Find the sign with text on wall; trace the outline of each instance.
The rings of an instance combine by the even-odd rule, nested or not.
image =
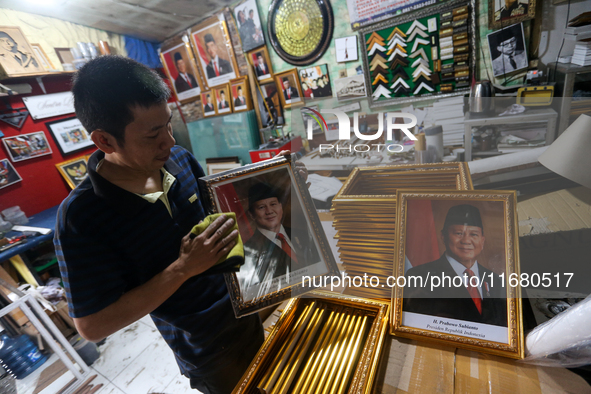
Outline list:
[[[439,3],[443,0],[347,0],[347,5],[352,29],[356,30],[362,27],[380,22],[393,16],[413,11],[428,6]]]
[[[64,92],[60,93],[50,94],[45,95],[26,97],[22,99],[30,113],[31,117],[35,120],[47,118],[67,114],[74,113],[74,100],[71,92]]]

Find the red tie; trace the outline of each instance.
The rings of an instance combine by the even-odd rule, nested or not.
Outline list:
[[[244,98],[241,98],[241,103],[244,104]]]
[[[190,88],[191,87],[192,89],[192,85],[189,78],[188,77],[186,73],[185,76],[187,82]]]
[[[482,302],[478,288],[471,283],[470,279],[475,275],[472,270],[468,269],[467,269],[463,273],[468,275],[468,279],[466,284],[467,286],[468,291],[471,296],[472,299],[480,314],[482,314],[482,308],[481,304]]]
[[[217,66],[217,62],[214,61],[214,64],[216,76],[219,76],[220,74]]]
[[[294,252],[291,248],[287,242],[284,235],[278,232],[277,237],[281,242],[281,245],[282,249],[286,254],[290,256],[291,260],[297,262],[297,259]]]
[[[287,92],[288,96],[288,99],[292,98],[291,97],[289,88]]]

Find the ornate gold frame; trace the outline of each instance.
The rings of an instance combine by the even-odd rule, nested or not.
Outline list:
[[[246,76],[239,77],[230,81],[229,84],[229,91],[232,92],[233,86],[242,86],[244,91],[244,96],[246,100],[246,108],[244,109],[236,110],[234,106],[234,99],[230,93],[232,100],[233,113],[237,113],[242,112],[249,111],[253,109],[252,98],[250,91],[250,85],[248,79],[248,75],[244,75]]]
[[[199,100],[204,89],[205,84],[204,84],[200,69],[197,65],[194,54],[189,41],[184,41],[182,37],[176,37],[164,43],[161,48],[159,54],[165,73],[169,80],[171,85],[171,89],[174,93],[177,100],[182,104],[194,101]],[[190,68],[195,74],[195,76],[200,92],[197,96],[195,96],[180,100],[174,86],[174,81],[171,75],[164,57],[164,53],[173,48],[183,44],[184,44],[189,58]]]
[[[91,155],[87,155],[83,156],[80,156],[76,158],[55,164],[55,165],[59,172],[66,181],[72,190],[77,186],[73,181],[70,176],[65,170],[65,167],[72,164],[76,162],[84,163],[87,168],[87,175],[88,173],[88,160]]]
[[[519,259],[519,246],[516,195],[515,191],[494,190],[490,191],[453,191],[446,190],[424,191],[398,190],[397,197],[396,250],[393,275],[397,277],[404,272],[405,262],[407,202],[412,199],[451,200],[466,201],[494,201],[503,203],[504,217],[506,232],[505,238],[506,268],[507,277],[513,273],[520,274]],[[507,287],[507,309],[509,344],[504,344],[491,341],[479,340],[456,335],[402,326],[402,308],[404,292],[403,288],[395,286],[392,290],[391,327],[390,334],[425,341],[433,341],[449,345],[521,360],[524,356],[524,345],[522,311],[521,294],[521,287]]]
[[[273,169],[277,170],[287,168],[295,182],[296,192],[292,188],[292,193],[298,193],[300,197],[308,219],[311,224],[311,232],[320,246],[320,252],[328,269],[324,275],[339,275],[339,271],[311,197],[304,180],[299,176],[298,172],[292,170],[292,159],[284,156],[282,157],[268,160],[225,171],[220,173],[200,178],[199,183],[204,191],[208,213],[217,213],[218,209],[215,204],[215,197],[214,186],[218,183],[231,179],[238,180],[243,176],[255,174],[264,170]],[[278,291],[269,293],[262,297],[249,301],[244,301],[241,295],[238,279],[235,273],[226,273],[225,277],[235,314],[238,317],[247,315],[269,306],[277,304],[296,295],[302,294],[313,289],[307,290],[300,283],[288,286]]]
[[[297,107],[305,104],[305,101],[299,80],[299,76],[296,68],[295,68],[278,73],[274,73],[273,77],[278,90],[278,93],[281,92],[280,95],[281,104],[284,109],[288,109],[292,107]],[[289,103],[288,105],[285,101],[285,98],[283,94],[283,89],[281,79],[287,76],[292,75],[294,79],[294,84],[293,88],[297,90],[300,100],[294,103]]]
[[[352,394],[367,394],[371,393],[377,370],[384,339],[387,332],[389,313],[389,306],[387,302],[366,299],[342,295],[325,291],[313,291],[304,297],[290,300],[279,319],[241,379],[231,394],[242,394],[254,392],[258,381],[269,365],[273,357],[291,330],[297,318],[298,307],[313,300],[309,298],[321,299],[325,302],[341,306],[346,306],[367,311],[375,314],[374,320],[366,337],[365,345],[361,353],[347,393]]]

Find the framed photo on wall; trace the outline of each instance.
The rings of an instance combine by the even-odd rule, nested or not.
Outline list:
[[[273,72],[271,63],[268,51],[266,46],[264,46],[248,53],[247,56],[250,60],[255,69],[255,73],[259,82],[266,82],[273,79]]]
[[[3,142],[12,162],[17,162],[35,158],[41,156],[48,155],[52,153],[50,146],[43,131],[40,131],[32,133],[24,134],[3,138]]]
[[[208,87],[210,88],[226,83],[239,76],[237,63],[236,63],[228,31],[224,20],[220,20],[216,15],[199,24],[191,28],[191,41],[195,50],[198,65]]]
[[[215,98],[215,94],[213,90],[209,91],[205,91],[201,93],[201,103],[203,107],[203,114],[205,117],[217,115],[217,102]]]
[[[14,168],[8,159],[0,159],[0,189],[14,184],[22,181],[22,178]]]
[[[434,340],[454,346],[520,359],[524,354],[520,290],[519,283],[510,284],[508,279],[519,275],[518,229],[517,225],[516,196],[515,191],[423,191],[397,190],[396,251],[393,276],[397,279],[392,295],[392,334],[422,340]],[[431,286],[433,278],[445,278],[438,286]]]
[[[536,0],[488,0],[489,18],[489,28],[494,29],[499,29],[509,25],[531,19],[535,17]]]
[[[182,103],[198,99],[201,91],[199,72],[195,64],[191,48],[188,42],[184,42],[182,38],[178,37],[162,46],[160,55],[165,72],[169,79],[177,100]]]
[[[31,42],[31,47],[37,58],[40,62],[41,66],[47,71],[51,71],[55,70],[53,64],[49,59],[47,55],[43,49],[40,44],[32,43]]]
[[[289,108],[294,105],[299,105],[304,103],[296,69],[295,68],[275,75],[275,81],[277,88],[281,93],[278,95],[281,97],[282,107],[285,108]]]
[[[59,60],[62,65],[67,64],[73,65],[74,58],[70,50],[70,48],[54,48]]]
[[[258,12],[256,0],[248,0],[235,7],[233,11],[241,40],[244,52],[247,52],[262,45],[264,45],[265,41]]]
[[[220,114],[231,113],[232,111],[231,97],[230,94],[229,85],[223,85],[213,89],[215,97],[217,107],[217,111],[218,115]]]
[[[94,143],[89,134],[76,117],[71,117],[66,119],[62,119],[45,123],[56,143],[62,155],[66,155],[74,153],[84,149],[95,144]]]
[[[20,28],[16,26],[0,26],[0,41],[3,43],[0,46],[0,77],[10,77],[28,75],[42,74],[46,72],[41,63],[37,58],[31,46]]]
[[[337,99],[340,101],[363,98],[367,96],[365,84],[365,80],[364,75],[360,74],[351,77],[341,78],[334,81]]]
[[[244,76],[230,81],[230,85],[231,99],[233,103],[233,112],[240,112],[247,111],[252,109],[252,101],[250,93],[250,87],[248,82],[248,76]]]
[[[70,160],[66,161],[56,164],[56,167],[60,173],[71,189],[73,189],[85,180],[88,175],[87,167],[88,157],[90,156],[83,156]]]
[[[489,47],[490,60],[493,68],[493,75],[496,77],[528,68],[528,60],[525,45],[525,41],[522,23],[516,24],[488,34],[487,36]]]
[[[350,36],[346,37],[340,38],[335,39],[336,62],[343,62],[354,61],[358,60],[357,36]]]
[[[235,314],[239,317],[252,313],[267,306],[279,303],[286,299],[313,289],[302,285],[304,277],[312,278],[339,273],[304,180],[293,168],[292,160],[282,157],[223,172],[198,179],[207,193],[211,212],[235,212],[241,237],[244,243],[245,261],[238,272],[225,274]]]
[[[315,66],[303,69],[299,69],[299,73],[303,95],[306,98],[319,98],[332,97],[332,90],[329,77],[327,65],[323,64],[324,65]]]

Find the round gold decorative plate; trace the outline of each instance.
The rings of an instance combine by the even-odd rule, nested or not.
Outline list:
[[[321,57],[329,46],[334,27],[334,20],[331,6],[328,0],[274,0],[270,7],[268,22],[268,30],[271,44],[279,56],[288,63],[296,65],[307,65],[313,63]]]

